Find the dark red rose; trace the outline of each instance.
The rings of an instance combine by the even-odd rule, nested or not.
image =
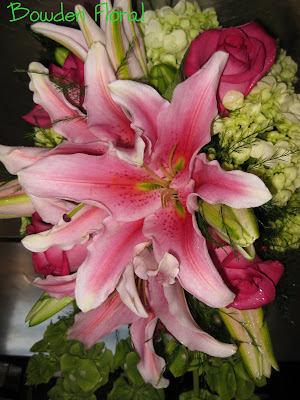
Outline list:
[[[263,261],[257,256],[251,262],[240,255],[238,261],[236,255],[230,246],[226,246],[227,255],[222,248],[215,249],[210,251],[211,256],[218,270],[224,281],[236,296],[234,300],[228,307],[233,307],[240,310],[255,309],[271,302],[275,299],[275,286],[283,274],[284,268],[280,262],[271,260]]]
[[[253,21],[249,23],[241,26],[224,29],[210,30],[205,31],[192,41],[188,55],[185,64],[185,74],[189,77],[199,70],[215,52],[220,50],[229,53],[229,58],[220,80],[218,95],[218,99],[219,111],[223,111],[222,99],[228,91],[233,90],[240,91],[246,97],[255,85],[271,67],[274,62],[276,54],[276,47],[275,40],[270,36],[266,32],[260,25]]]

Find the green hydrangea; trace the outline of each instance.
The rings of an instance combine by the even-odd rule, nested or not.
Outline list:
[[[53,129],[51,128],[49,129],[36,127],[35,129],[34,127],[34,134],[33,138],[34,142],[34,145],[38,147],[46,147],[50,148],[55,147],[60,144],[65,140],[65,138],[59,134]]]
[[[219,149],[215,154],[210,150],[209,159],[218,158],[222,163],[222,167],[227,170],[240,169],[256,174],[264,181],[273,195],[272,201],[278,205],[285,205],[300,185],[300,96],[295,93],[293,85],[296,81],[297,64],[281,49],[278,59],[266,76],[259,81],[244,101],[239,92],[231,91],[224,98],[224,106],[231,110],[229,116],[225,118],[217,117],[213,125],[213,132],[219,135]]]
[[[21,217],[21,226],[19,230],[21,236],[26,236],[27,234],[26,228],[27,226],[32,224],[32,221],[30,217]]]
[[[273,238],[270,246],[272,250],[279,252],[283,252],[287,250],[295,249],[299,249],[300,239],[300,215],[299,211],[300,199],[300,192],[298,189],[291,197],[287,204],[287,209],[288,211],[285,217],[281,218],[269,223],[269,226],[275,234]]]
[[[174,7],[165,6],[154,11],[146,11],[144,15],[144,21],[141,21],[139,25],[143,34],[149,70],[153,67],[151,66],[162,63],[178,68],[181,63],[182,59],[192,40],[196,38],[203,31],[209,29],[214,29],[219,27],[217,16],[213,8],[209,8],[201,11],[198,4],[195,2],[192,4],[184,0],[182,0]]]

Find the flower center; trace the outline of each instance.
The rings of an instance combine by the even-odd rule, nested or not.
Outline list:
[[[172,149],[169,156],[168,161],[168,170],[158,161],[158,167],[161,171],[163,173],[164,177],[159,176],[150,168],[146,165],[142,163],[142,166],[153,179],[149,181],[139,183],[145,190],[150,190],[160,188],[162,188],[161,195],[162,208],[166,207],[168,200],[174,199],[178,203],[177,196],[177,190],[170,188],[170,183],[171,185],[172,180],[177,173],[179,169],[174,169],[172,163],[174,152],[176,148],[176,144]]]

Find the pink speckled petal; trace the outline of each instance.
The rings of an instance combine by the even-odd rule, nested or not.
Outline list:
[[[141,318],[133,323],[130,330],[132,341],[136,350],[141,358],[140,362],[136,365],[145,382],[151,383],[156,389],[165,388],[169,385],[169,381],[162,376],[162,372],[165,366],[165,362],[164,359],[156,354],[153,344],[153,337],[158,318],[151,312],[148,319]]]
[[[188,184],[190,174],[189,167],[191,162],[198,152],[200,148],[211,140],[210,131],[211,122],[217,114],[216,92],[221,74],[228,58],[228,54],[221,52],[217,52],[211,58],[198,72],[175,88],[171,104],[160,112],[157,119],[158,133],[158,140],[153,152],[152,159],[154,163],[161,162],[166,167],[168,167],[168,157],[171,152],[172,148],[176,145],[172,160],[173,168],[178,169],[179,164],[181,169],[172,182],[172,187],[181,187]]]
[[[196,157],[193,174],[193,178],[196,183],[196,194],[205,201],[211,204],[222,203],[234,208],[248,208],[257,207],[265,203],[270,200],[272,196],[268,189],[261,179],[256,176],[256,175],[239,171],[226,171],[222,169],[217,161],[207,162],[206,155],[203,153]]]
[[[86,205],[85,204],[71,219],[68,223],[63,218],[52,228],[43,232],[27,236],[22,240],[22,244],[29,250],[35,252],[42,252],[47,250],[53,246],[57,246],[64,250],[69,250],[77,244],[83,244],[89,240],[91,234],[99,233],[103,229],[102,224],[103,219],[107,217],[108,214],[102,209]]]
[[[68,155],[48,157],[19,172],[19,182],[29,195],[31,194],[41,197],[65,199],[104,207],[119,221],[133,221],[145,217],[161,207],[160,189],[146,190],[140,183],[152,179],[143,168],[125,163],[113,156],[105,155],[98,157],[81,154]]]
[[[174,256],[179,262],[179,270],[178,279],[185,290],[192,294],[200,300],[211,307],[223,307],[232,302],[234,295],[224,283],[213,263],[208,253],[205,240],[202,236],[197,225],[195,218],[183,206],[184,214],[180,213],[173,204],[169,204],[166,208],[160,210],[146,218],[143,231],[146,237],[152,240],[154,254],[158,263],[162,260],[166,252]],[[188,192],[190,190],[184,189]]]
[[[131,262],[134,254],[134,247],[146,241],[142,233],[142,228],[143,220],[127,223],[119,223],[109,217],[103,221],[104,232],[95,236],[88,247],[88,255],[84,262],[80,267],[78,271],[78,278],[76,286],[76,300],[79,308],[85,312],[95,308],[102,304],[110,293],[115,289],[117,285],[122,273],[127,265]]]
[[[25,279],[34,286],[45,291],[52,297],[54,297],[59,300],[66,296],[70,297],[75,298],[74,292],[76,279],[77,277],[77,273],[71,275],[61,276],[56,276],[48,275],[46,279],[38,278],[32,280],[25,275]]]
[[[30,88],[34,93],[33,98],[34,102],[42,106],[49,115],[54,129],[58,133],[72,142],[79,143],[87,143],[97,141],[97,137],[87,128],[87,122],[84,114],[68,102],[61,91],[59,91],[55,85],[49,80],[49,70],[45,68],[42,64],[35,62],[29,65],[29,75],[31,79]]]
[[[130,324],[140,318],[121,302],[120,297],[117,293],[114,293],[111,298],[95,309],[88,312],[76,314],[74,324],[68,331],[68,340],[79,340],[88,348],[92,347],[95,344],[101,339],[112,332],[126,324]]]
[[[151,278],[152,297],[154,304],[155,312],[157,316],[162,322],[170,333],[183,344],[193,351],[198,350],[216,357],[227,357],[233,355],[236,351],[236,346],[234,345],[223,343],[215,339],[200,328],[193,319],[187,306],[183,291],[179,283],[177,282],[173,285],[164,288],[156,282],[156,278]]]

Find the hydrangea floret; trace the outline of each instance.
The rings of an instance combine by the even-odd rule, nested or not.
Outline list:
[[[215,11],[212,7],[201,11],[197,2],[191,3],[185,0],[181,0],[173,7],[165,6],[159,9],[146,11],[144,15],[144,21],[141,21],[139,25],[143,34],[146,49],[147,63],[148,69],[151,70],[152,66],[162,63],[170,65],[178,68],[192,40],[196,38],[204,30],[217,28],[219,25]]]
[[[228,92],[224,99],[224,106],[230,110],[230,116],[223,118],[218,117],[214,123],[214,133],[219,135],[220,154],[222,154],[223,166],[227,169],[243,169],[260,176],[267,185],[273,195],[272,202],[278,205],[285,205],[300,184],[300,124],[298,119],[299,97],[295,92],[292,85],[295,81],[295,63],[281,51],[279,58],[265,77],[260,80],[244,101],[241,94]],[[210,158],[213,159],[214,153],[210,150]],[[285,75],[285,68],[289,71]]]

